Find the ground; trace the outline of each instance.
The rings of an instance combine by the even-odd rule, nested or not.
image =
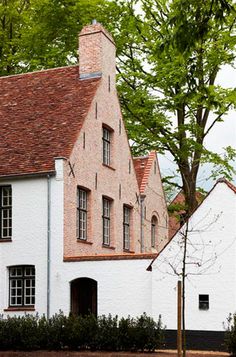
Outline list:
[[[10,351],[0,351],[0,357],[143,357],[176,357],[177,355],[176,351],[170,351],[164,350],[166,351],[158,351],[155,353],[138,353],[116,352],[75,352],[49,351],[51,352],[45,351],[22,352]],[[194,351],[187,351],[187,357],[229,357],[229,354],[224,352]]]

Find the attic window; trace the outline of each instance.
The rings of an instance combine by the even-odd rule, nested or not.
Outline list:
[[[102,136],[103,144],[103,164],[108,165],[109,167],[111,160],[111,131],[107,128],[103,127],[103,138]]]
[[[156,216],[153,216],[151,220],[151,247],[155,247],[156,243],[157,229],[157,220]]]
[[[200,294],[199,297],[199,310],[209,310],[209,295],[204,295]]]

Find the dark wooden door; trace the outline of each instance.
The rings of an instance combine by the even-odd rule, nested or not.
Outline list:
[[[71,312],[77,315],[80,315],[85,316],[91,313],[97,316],[97,283],[95,280],[87,278],[80,278],[71,282]]]

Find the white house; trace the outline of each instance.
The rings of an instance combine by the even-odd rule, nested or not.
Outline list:
[[[0,177],[0,314],[11,315],[37,312],[49,316],[61,310],[66,314],[70,312],[85,314],[90,311],[96,314],[140,315],[145,311],[152,314],[151,285],[151,274],[145,269],[168,240],[168,215],[156,155],[153,151],[146,158],[132,159],[115,85],[115,47],[113,39],[99,23],[84,27],[79,36],[79,47],[80,65],[0,78],[0,119],[1,123],[0,156],[1,160]]]
[[[223,341],[224,324],[230,313],[236,313],[236,187],[224,179],[220,179],[189,219],[187,238],[186,273],[186,328],[192,346],[195,338],[195,348],[203,346],[208,347]],[[156,319],[161,313],[163,322],[169,330],[176,330],[177,324],[177,280],[181,280],[183,253],[183,237],[186,231],[186,222],[158,256],[154,260],[149,267],[152,271],[152,314]]]

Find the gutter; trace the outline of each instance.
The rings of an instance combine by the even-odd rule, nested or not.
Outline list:
[[[140,235],[141,249],[141,253],[143,253],[144,249],[144,201],[146,196],[141,194],[140,197]]]
[[[47,175],[47,311],[46,315],[48,320],[50,316],[50,267],[51,269],[50,262],[50,253],[51,229],[51,179],[50,175]]]
[[[49,176],[53,176],[57,173],[54,171],[47,171],[49,172],[44,172],[28,173],[16,174],[4,175],[0,175],[0,180],[3,181],[3,180],[16,179],[31,178]]]

